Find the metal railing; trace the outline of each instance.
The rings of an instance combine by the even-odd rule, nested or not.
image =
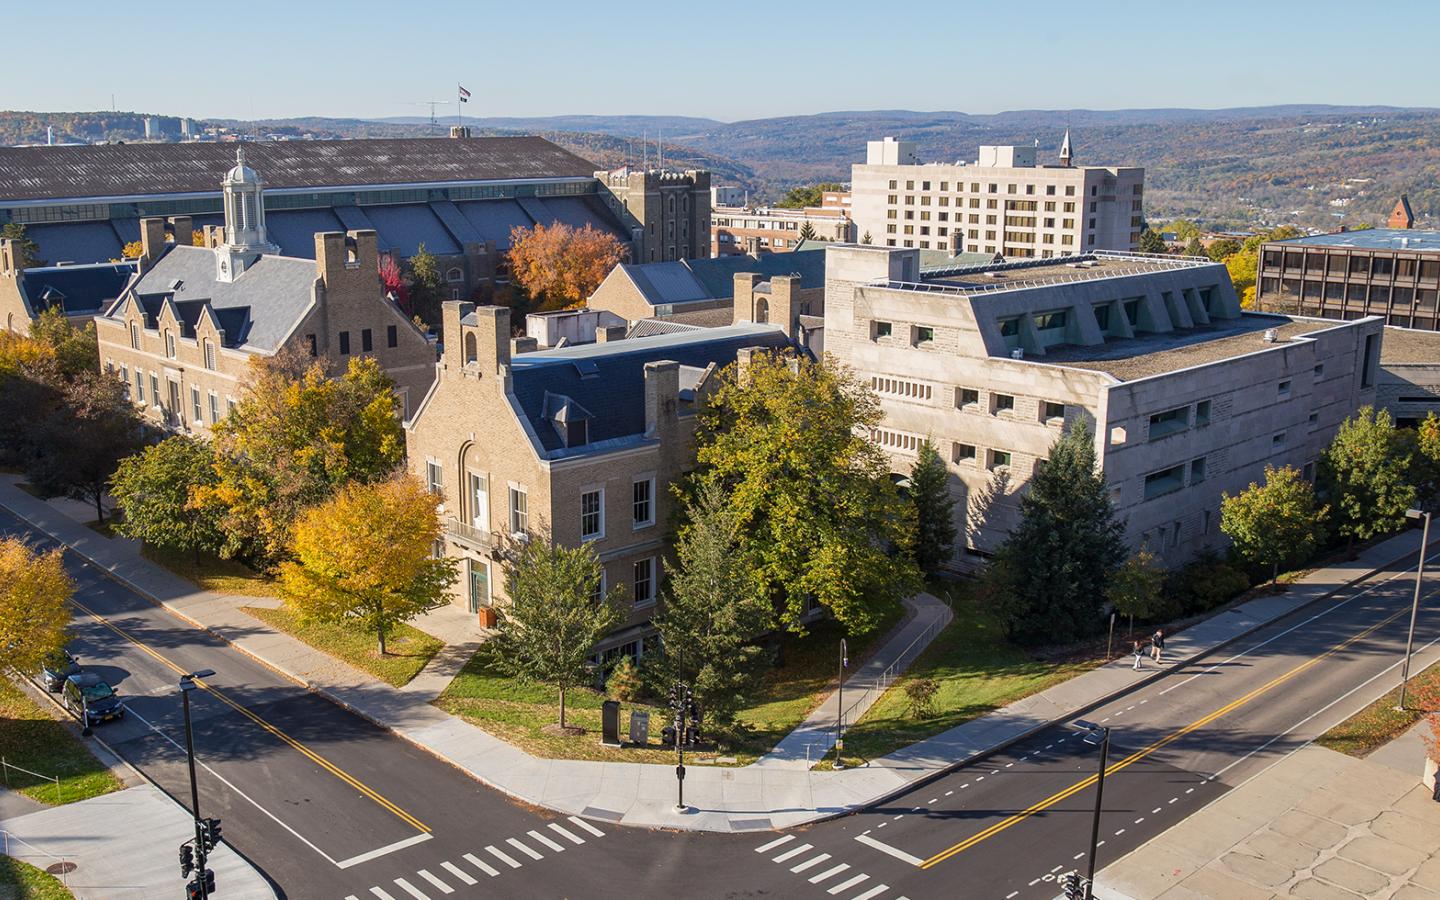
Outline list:
[[[959,285],[947,283],[915,282],[881,279],[868,283],[867,287],[878,287],[899,290],[961,295],[983,294],[1034,288],[1106,278],[1116,278],[1155,273],[1155,267],[1138,267],[1110,268],[1095,270],[1080,269],[1079,272],[1097,272],[1094,278],[1078,275],[1060,275],[1011,281],[1001,280],[989,283]]]
[[[50,874],[58,876],[62,883],[68,887],[68,874],[74,867],[63,857],[56,856],[43,850],[6,830],[0,828],[0,846],[3,846],[3,854],[8,857],[23,860],[22,856],[12,851],[12,841],[27,848],[34,853],[28,855],[41,857],[55,861],[51,865],[37,867],[44,869]],[[48,871],[54,868],[54,872]]]
[[[492,532],[464,522],[454,517],[448,517],[443,520],[444,530],[449,534],[467,542],[486,548],[494,546],[496,542]]]
[[[10,774],[11,770],[25,774],[44,781],[52,782],[55,790],[57,804],[63,803],[63,791],[58,777],[45,775],[10,763],[2,756],[0,756],[0,774],[3,778],[6,787],[11,789]]]
[[[938,617],[917,635],[868,687],[862,690],[857,698],[840,711],[840,723],[855,722],[852,715],[858,707],[864,706],[860,714],[889,689],[894,682],[952,620],[953,615],[947,603],[946,613]]]

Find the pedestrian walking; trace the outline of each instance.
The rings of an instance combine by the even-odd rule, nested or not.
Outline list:
[[[1162,629],[1158,629],[1151,637],[1152,656],[1154,661],[1158,664],[1160,663],[1164,646],[1164,633]]]
[[[1144,649],[1142,643],[1136,639],[1133,643],[1134,664],[1132,668],[1136,671],[1140,670],[1142,660],[1144,656]]]

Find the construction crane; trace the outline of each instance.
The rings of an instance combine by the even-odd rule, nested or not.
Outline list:
[[[430,119],[429,124],[434,127],[437,123],[436,112],[436,107],[440,105],[447,105],[452,101],[446,100],[427,100],[425,101],[416,101],[414,105],[428,106],[430,110]]]

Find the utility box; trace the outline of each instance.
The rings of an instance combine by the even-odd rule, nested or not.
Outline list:
[[[632,711],[629,722],[629,740],[632,745],[644,746],[648,744],[649,724],[649,713],[642,711]]]
[[[618,747],[622,746],[619,736],[619,716],[620,702],[613,700],[607,700],[602,703],[602,746]]]

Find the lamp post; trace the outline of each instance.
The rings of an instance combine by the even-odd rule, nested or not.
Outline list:
[[[1402,679],[1397,709],[1403,711],[1405,707],[1408,677],[1413,646],[1414,635],[1422,587],[1422,582],[1428,546],[1428,535],[1430,528],[1432,513],[1417,509],[1409,509],[1405,515],[1409,518],[1423,518],[1424,524],[1422,534],[1422,540],[1416,572],[1414,593],[1406,647],[1402,670]]]
[[[1099,735],[1100,751],[1096,797],[1092,823],[1092,830],[1084,896],[1085,900],[1093,900],[1093,885],[1098,847],[1098,838],[1103,800],[1103,789],[1108,759],[1108,751],[1110,740],[1110,728],[1082,720],[1077,720],[1076,724],[1088,730],[1087,742],[1091,742],[1090,738]]]
[[[842,760],[843,744],[843,716],[844,712],[843,699],[843,688],[845,673],[848,663],[848,650],[845,637],[840,639],[840,657],[838,675],[837,701],[836,752],[834,766],[835,770],[844,769]]]
[[[205,869],[206,861],[205,838],[199,813],[198,802],[198,788],[196,774],[194,748],[189,695],[196,688],[195,679],[209,677],[215,674],[213,670],[203,669],[182,676],[179,683],[182,694],[187,758],[192,806],[192,816],[194,820],[195,844],[198,860],[200,894],[202,898],[208,897],[206,886]]]

